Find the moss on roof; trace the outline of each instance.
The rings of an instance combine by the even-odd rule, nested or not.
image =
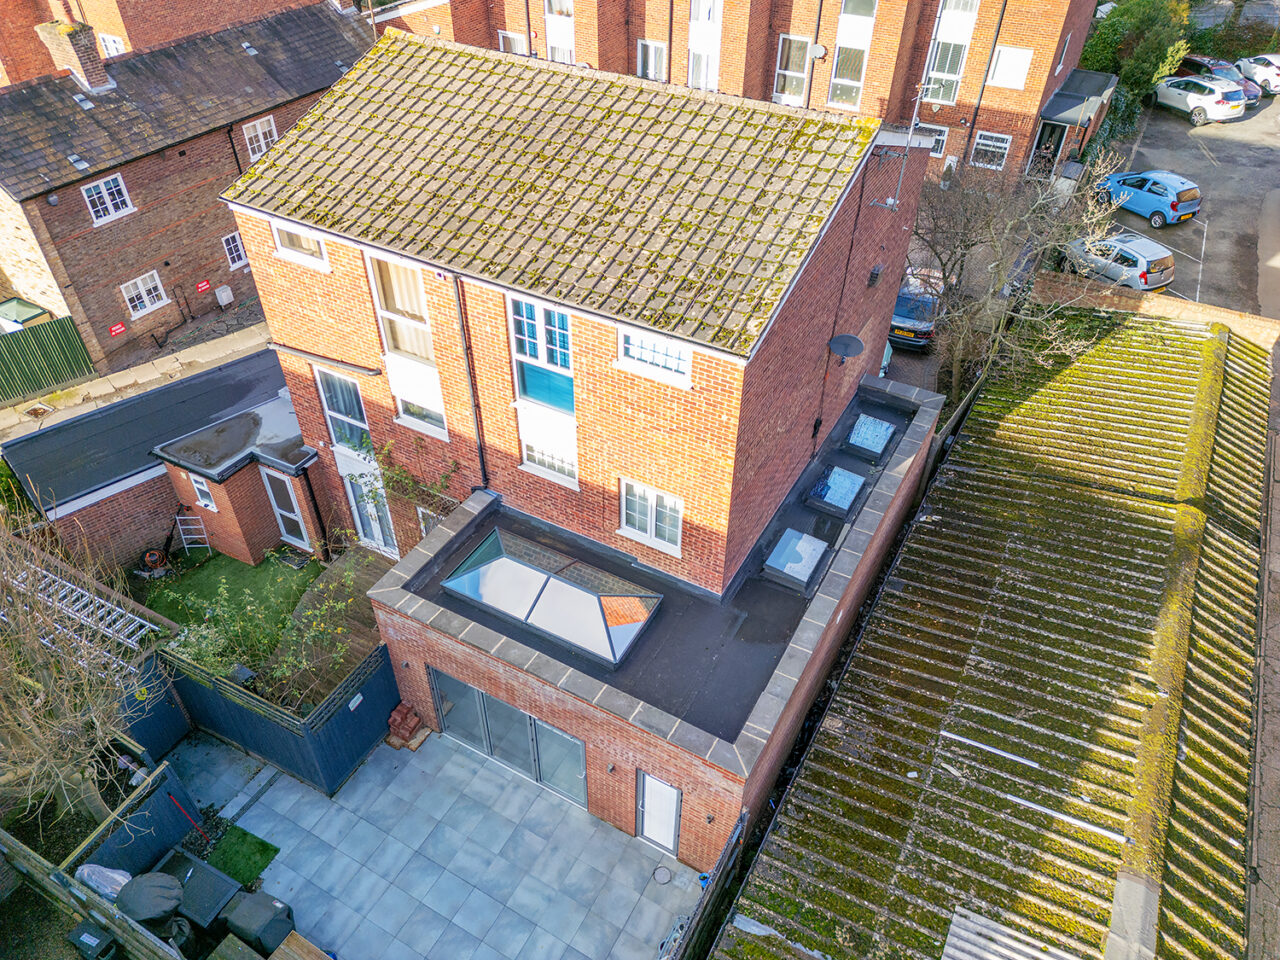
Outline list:
[[[745,355],[766,324],[851,179],[877,128],[877,121],[781,107],[388,31],[376,45],[273,150],[229,189],[225,199],[604,315],[643,323]]]
[[[712,956],[732,960],[813,956],[939,960],[957,907],[966,908],[1074,957],[1102,960],[1119,872],[1137,874],[1160,889],[1157,958],[1243,958],[1247,816],[1263,462],[1268,374],[1265,353],[1220,327],[1175,326],[1134,318],[1112,329],[1081,359],[987,387],[906,540],[891,583],[878,601],[845,676],[755,863]]]

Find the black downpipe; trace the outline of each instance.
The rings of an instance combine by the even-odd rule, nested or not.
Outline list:
[[[961,162],[967,163],[976,129],[976,125],[981,104],[987,83],[987,79],[994,56],[1007,6],[1008,0],[1002,0],[1002,4],[994,33],[977,99],[976,99],[963,153],[960,158]]]
[[[238,174],[242,176],[244,169],[238,156],[238,152],[236,148],[234,134],[234,125],[228,125],[226,128],[230,148],[237,167]]]
[[[476,441],[481,483],[481,489],[488,489],[489,485],[482,429],[482,419],[478,396],[478,389],[472,362],[472,352],[471,339],[462,304],[461,283],[460,277],[455,273],[452,277],[456,314],[463,345],[463,357],[466,368],[468,388],[471,400],[473,428]]]
[[[667,49],[666,58],[666,71],[667,73],[666,82],[670,83],[673,82],[673,72],[672,68],[674,52],[673,45],[674,0],[669,0],[668,21]],[[686,65],[686,79],[687,77],[687,63]]]
[[[309,467],[302,467],[302,473],[316,518],[320,535],[320,548],[323,560],[329,561],[328,535],[322,512],[319,505],[309,473]]]

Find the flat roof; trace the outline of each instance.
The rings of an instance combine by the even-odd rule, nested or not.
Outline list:
[[[238,413],[172,441],[156,446],[153,451],[155,456],[218,482],[222,482],[249,462],[256,461],[294,475],[316,455],[316,450],[305,446],[289,394],[283,388],[279,395],[251,409]]]
[[[828,112],[806,111],[389,31],[272,150],[223,195],[228,201],[619,320],[643,324],[747,356],[826,225],[873,141],[879,121]]]
[[[69,502],[159,465],[151,451],[158,445],[274,399],[286,384],[275,352],[263,351],[108,405],[81,416],[44,426],[36,432],[5,442],[1,452],[30,497],[47,509]]]

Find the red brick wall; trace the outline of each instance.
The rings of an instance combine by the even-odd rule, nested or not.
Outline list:
[[[428,664],[584,741],[586,754],[588,807],[590,813],[633,835],[636,829],[636,772],[639,768],[682,790],[678,858],[702,871],[712,868],[742,807],[743,781],[656,736],[532,676],[374,602],[380,633],[388,646],[401,695],[433,729],[438,729],[426,669]]]
[[[230,285],[238,301],[255,294],[253,277],[242,269],[231,271],[220,239],[236,229],[234,218],[217,196],[250,164],[242,124],[236,124],[229,140],[227,128],[213,132],[57,190],[59,205],[51,207],[44,196],[23,203],[27,218],[48,234],[45,255],[72,279],[74,295],[68,297],[74,319],[95,360],[104,355],[103,367],[114,369],[114,355],[129,347],[122,357],[136,357],[137,350],[154,350],[151,334],[159,335],[183,322],[183,310],[194,317],[217,308],[215,292],[220,285]],[[80,187],[120,172],[135,211],[121,218],[95,227]],[[119,286],[152,270],[156,271],[171,302],[133,320]],[[318,94],[270,111],[281,135],[318,99]],[[124,322],[126,332],[112,338],[110,327]],[[197,283],[208,280],[209,291],[197,293]]]
[[[285,10],[330,0],[220,0],[214,5],[197,0],[76,0],[83,12],[82,17],[101,32],[113,33],[122,28],[128,48],[136,50],[171,43],[193,34],[217,31],[239,22],[264,18]]]
[[[214,502],[214,509],[199,506],[189,473],[171,464],[165,464],[169,478],[180,501],[188,507],[187,512],[203,519],[211,548],[253,566],[261,562],[266,551],[281,542],[278,524],[270,504],[259,468],[256,464],[250,464],[238,471],[221,484],[208,480],[209,490]]]
[[[52,73],[55,69],[48,50],[35,34],[35,26],[50,19],[48,4],[42,0],[5,0],[0,16],[0,86],[19,82]]]
[[[145,549],[162,547],[172,528],[179,502],[168,476],[160,475],[57,520],[54,525],[70,553],[133,569]]]
[[[745,370],[725,571],[726,585],[743,561],[811,455],[813,448],[826,436],[853,395],[863,374],[878,372],[899,287],[928,152],[913,149],[902,187],[903,201],[896,212],[872,204],[896,193],[903,160],[878,147],[827,231]],[[830,354],[828,340],[838,333],[855,333],[866,345],[862,354],[841,366]],[[885,266],[876,287],[866,285],[873,266]],[[813,422],[822,417],[819,437],[813,438]]]

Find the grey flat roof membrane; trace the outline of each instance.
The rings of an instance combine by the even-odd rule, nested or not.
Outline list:
[[[266,350],[59,423],[4,443],[2,454],[31,498],[47,509],[68,502],[158,465],[152,448],[258,406],[278,396],[285,383],[275,352]]]
[[[1109,102],[1118,80],[1114,75],[1093,71],[1077,69],[1072,71],[1068,78],[1042,109],[1041,116],[1043,120],[1075,126],[1087,126],[1105,103]]]

